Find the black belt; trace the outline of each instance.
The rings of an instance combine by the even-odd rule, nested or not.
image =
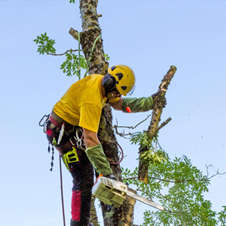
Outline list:
[[[56,127],[61,128],[61,127],[64,122],[65,126],[65,130],[69,131],[70,130],[74,130],[74,127],[76,127],[66,122],[62,119],[53,111],[52,112],[49,119]]]

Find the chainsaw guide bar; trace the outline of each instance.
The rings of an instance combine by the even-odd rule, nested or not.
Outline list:
[[[128,196],[146,204],[162,211],[165,209],[160,205],[148,199],[133,193],[133,192],[128,191],[128,187],[126,184],[103,176],[98,178],[92,189],[92,194],[102,202],[109,205],[114,205],[115,207],[119,207],[123,202],[125,200],[126,196]]]

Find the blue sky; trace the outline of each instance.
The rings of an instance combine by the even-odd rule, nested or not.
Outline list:
[[[133,69],[137,77],[136,88],[133,97],[149,96],[157,91],[161,80],[171,65],[175,65],[178,69],[167,91],[167,105],[162,114],[162,122],[171,116],[172,121],[160,131],[160,144],[167,152],[171,158],[178,157],[185,155],[201,170],[206,174],[206,165],[210,165],[210,175],[220,172],[226,172],[225,157],[226,146],[225,142],[226,126],[225,120],[226,110],[225,102],[226,78],[225,60],[226,56],[226,18],[225,14],[226,2],[222,0],[182,0],[138,0],[99,0],[97,12],[104,16],[99,19],[105,52],[111,56],[110,65],[125,64]],[[38,123],[42,116],[49,113],[55,103],[72,83],[76,81],[76,77],[67,78],[59,68],[64,58],[48,56],[41,56],[36,52],[37,48],[33,41],[37,35],[46,32],[51,38],[56,40],[56,48],[58,53],[65,52],[68,48],[77,49],[77,42],[67,33],[71,27],[79,31],[82,31],[78,0],[75,4],[70,4],[65,0],[0,0],[0,28],[1,32],[0,53],[1,81],[0,97],[1,137],[2,153],[0,161],[1,180],[0,225],[34,226],[39,225],[46,226],[61,225],[62,221],[60,191],[58,155],[55,155],[54,170],[49,172],[51,155],[47,152],[47,141]],[[206,198],[212,201],[214,211],[220,211],[222,206],[226,204],[225,192],[226,182],[226,175],[212,178]],[[117,137],[118,141],[123,148],[126,156],[121,165],[132,169],[137,166],[138,146],[131,146],[128,140]],[[113,111],[114,118],[113,125],[117,120],[120,125],[135,125],[145,118],[150,113],[126,114]],[[68,172],[63,168],[64,191],[67,225],[69,225],[70,213],[70,202],[72,181]],[[134,223],[138,224],[142,222],[141,213],[148,207],[143,204],[137,203]],[[147,129],[149,121],[136,128],[141,131]]]

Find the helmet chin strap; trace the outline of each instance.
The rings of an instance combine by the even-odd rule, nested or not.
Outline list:
[[[117,91],[116,87],[115,87],[111,89],[106,89],[105,87],[105,97],[107,97],[107,96],[110,92]]]
[[[105,96],[106,98],[108,94],[113,91],[117,91],[116,87],[115,87],[111,89],[106,89],[105,87]],[[107,99],[106,103],[110,102],[109,101],[109,99]]]

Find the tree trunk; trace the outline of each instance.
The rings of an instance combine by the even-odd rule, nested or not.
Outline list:
[[[80,34],[80,40],[84,55],[88,63],[89,70],[88,73],[91,74],[95,73],[104,75],[107,73],[108,63],[105,61],[103,47],[103,41],[101,37],[100,38],[101,30],[98,21],[98,17],[96,8],[98,1],[96,0],[80,0],[80,10],[82,21],[82,26],[83,30]],[[103,110],[100,125],[99,131],[98,135],[103,147],[105,153],[107,157],[108,161],[113,162],[119,161],[118,151],[116,138],[112,128],[112,114],[110,106],[107,103]],[[110,207],[102,203],[101,204],[103,215],[104,221],[104,225],[109,226],[117,226],[121,225],[126,226],[133,226],[133,214],[135,202],[132,198],[127,198],[123,204],[118,208]],[[111,164],[111,167],[115,176],[121,181],[121,170],[119,164]],[[96,226],[98,225],[94,203],[93,201],[91,213],[91,217],[92,223]],[[75,38],[77,31],[71,28],[70,32]],[[94,48],[92,52],[93,45]]]

